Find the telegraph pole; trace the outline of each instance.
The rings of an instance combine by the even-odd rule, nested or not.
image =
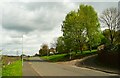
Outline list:
[[[22,67],[23,65],[23,34],[22,37],[22,57],[21,55],[22,61]]]

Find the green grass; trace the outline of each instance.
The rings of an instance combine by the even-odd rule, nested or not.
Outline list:
[[[88,51],[84,51],[83,54],[92,53],[97,52],[97,50],[91,50],[91,53],[88,49]]]
[[[45,60],[54,62],[59,61],[62,59],[64,59],[67,54],[60,54],[56,55],[46,56],[40,57]]]
[[[12,64],[8,65],[2,69],[2,76],[22,76],[22,61],[18,60],[20,61],[13,62]]]
[[[0,66],[0,78],[1,78],[2,74],[2,68]]]
[[[63,61],[67,61],[71,59],[69,59],[70,55],[68,54],[56,54],[58,55],[45,56],[39,57],[41,58],[48,61],[53,62]],[[97,50],[92,50],[91,52],[89,51],[83,51],[82,55],[81,52],[78,52],[76,55],[75,52],[71,52],[71,55],[72,59],[71,60],[75,59],[79,59],[84,57],[87,56],[94,54],[98,53],[97,52]]]

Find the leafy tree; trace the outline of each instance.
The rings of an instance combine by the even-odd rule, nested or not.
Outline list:
[[[112,30],[111,32],[115,34],[114,35],[113,44],[119,44],[120,43],[119,38],[120,40],[120,30],[116,31]],[[109,30],[110,31],[109,29],[105,29],[103,32],[103,34],[107,40],[107,43],[110,44],[111,39],[110,34]]]
[[[103,33],[102,33],[101,37],[101,41],[100,45],[107,44],[109,44],[110,43],[108,39],[105,37]]]
[[[109,33],[110,30],[109,29],[105,29],[103,32],[103,36],[104,34],[106,41],[107,39],[106,45],[108,42],[108,44],[112,43],[109,41],[111,40],[110,35],[110,31]],[[113,32],[113,31],[112,30],[112,32]]]
[[[117,32],[116,30],[115,37],[115,44],[120,44],[120,30],[118,30]]]
[[[87,40],[87,42],[89,46],[90,52],[92,48],[92,47],[98,45],[100,42],[101,41],[100,36],[101,35],[100,30],[100,25],[97,14],[93,7],[88,5],[81,5],[79,9],[78,8],[79,18],[82,18],[78,20],[82,21],[81,22],[82,26],[86,27],[84,29],[84,30]]]
[[[83,47],[87,41],[88,45],[89,44],[90,49],[91,51],[91,47],[97,45],[98,45],[101,40],[99,36],[100,36],[101,32],[100,34],[100,25],[99,23],[97,14],[92,6],[84,5],[80,5],[79,9],[77,10],[79,11],[73,11],[69,12],[65,18],[64,22],[63,20],[62,29],[64,38],[64,42],[66,47],[68,50],[69,51],[73,50],[77,52],[79,49],[82,53]]]
[[[39,55],[43,56],[41,55],[43,55],[42,50],[41,48],[39,51]]]
[[[72,11],[69,13],[68,13],[64,21],[63,22],[62,28],[64,39],[65,45],[68,51],[74,50],[77,54],[78,49],[79,51],[80,49],[82,53],[82,46],[84,45],[85,39],[84,32],[84,28],[81,24],[80,22],[82,22],[78,20],[80,20],[78,12]]]
[[[42,44],[41,48],[42,47],[39,51],[39,54],[42,55],[49,55],[49,49],[47,44]]]
[[[61,53],[65,53],[65,47],[62,35],[61,38],[60,36],[57,40],[56,47],[57,52]]]
[[[76,31],[74,27],[75,27],[76,23],[75,24],[76,20],[75,22],[76,14],[76,12],[75,11],[71,11],[71,12],[67,14],[67,17],[66,15],[64,22],[63,20],[62,28],[63,34],[64,38],[63,36],[64,40],[63,38],[64,42],[64,45],[67,51],[69,52],[71,50],[73,43],[74,38],[73,38],[75,30]]]

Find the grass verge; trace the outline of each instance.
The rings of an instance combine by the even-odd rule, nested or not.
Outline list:
[[[63,61],[67,61],[75,59],[79,59],[84,57],[87,56],[92,55],[97,53],[97,50],[92,50],[91,52],[89,51],[83,51],[83,53],[79,52],[76,54],[74,53],[76,52],[71,52],[71,59],[70,58],[70,54],[60,54],[48,56],[43,56],[39,58],[41,58],[48,61],[53,62]]]
[[[20,60],[18,61],[11,63],[13,64],[8,65],[2,69],[2,76],[22,76],[22,61]]]
[[[66,61],[65,56],[66,58],[67,54],[60,54],[56,55],[46,56],[41,57],[42,59],[53,62],[62,61]]]

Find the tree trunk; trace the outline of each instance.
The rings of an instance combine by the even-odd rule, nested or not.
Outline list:
[[[113,43],[113,39],[112,30],[110,30],[110,38],[111,46]]]
[[[81,54],[83,54],[83,50],[81,48]]]
[[[80,47],[81,55],[83,52],[82,47]]]
[[[77,54],[77,51],[75,51],[75,54]]]
[[[113,38],[111,33],[111,46],[113,43]]]
[[[83,53],[82,49],[82,45],[81,43],[79,47],[81,48],[79,48],[81,52],[81,55]]]
[[[89,46],[90,48],[89,49],[91,53],[92,48],[91,47],[91,46]]]

